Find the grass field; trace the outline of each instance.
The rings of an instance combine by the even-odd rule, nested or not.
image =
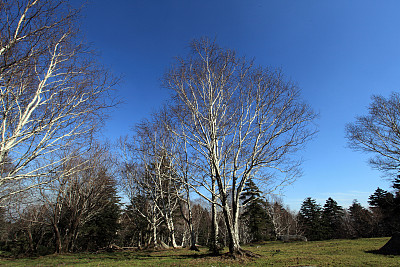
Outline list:
[[[386,243],[389,238],[370,238],[372,239],[342,240],[303,242],[288,243],[276,242],[269,242],[243,247],[262,256],[258,258],[250,259],[233,260],[223,256],[219,257],[213,257],[207,254],[207,248],[201,248],[200,252],[189,251],[186,249],[181,249],[157,251],[141,251],[105,253],[87,253],[56,255],[51,255],[34,258],[26,258],[16,259],[0,257],[0,266],[7,266],[124,266],[235,266],[243,265],[254,266],[371,266],[400,266],[400,256],[387,256],[375,254],[367,252],[378,249]]]

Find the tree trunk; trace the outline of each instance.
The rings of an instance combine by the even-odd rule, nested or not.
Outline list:
[[[156,221],[154,217],[153,220],[152,224],[153,236],[153,243],[154,247],[157,247],[157,236]]]
[[[217,255],[219,254],[218,241],[218,225],[217,218],[216,201],[217,201],[215,193],[215,180],[213,177],[212,186],[212,201],[211,206],[212,220],[211,229],[210,246],[210,250],[212,254]]]
[[[187,222],[189,229],[191,238],[190,239],[190,248],[188,249],[198,251],[200,250],[196,247],[196,234],[193,225],[193,217],[191,207],[189,191],[189,188],[186,189],[187,193],[187,198],[186,202],[187,202],[188,215]]]
[[[62,251],[61,251],[62,253],[69,252],[70,244],[70,242],[72,235],[70,232],[65,234],[63,240]]]
[[[78,230],[77,223],[74,218],[73,221],[69,226],[69,228],[64,238],[63,252],[73,252],[74,247],[75,243],[75,239],[77,238]]]
[[[75,251],[76,241],[78,240],[79,232],[77,227],[74,231],[74,233],[71,243],[70,249],[72,252]]]
[[[229,250],[230,254],[235,255],[242,254],[242,251],[239,242],[239,235],[238,231],[234,230],[235,227],[232,227],[234,228],[230,231],[229,242]]]
[[[191,231],[190,229],[191,239],[191,243],[190,250],[192,250],[199,251],[199,250],[196,245],[196,234],[193,228],[193,225]]]
[[[61,253],[62,251],[62,242],[60,233],[58,228],[55,224],[53,227],[54,228],[56,243],[56,251],[57,253]]]
[[[183,248],[186,247],[186,241],[187,243],[186,239],[187,231],[185,227],[183,234],[182,235],[181,247]]]
[[[77,237],[78,231],[78,219],[74,217],[70,219],[72,220],[71,221],[64,236],[63,243],[64,243],[62,252],[73,252],[73,250],[75,243],[75,238]]]
[[[233,224],[232,239],[231,243],[233,244],[232,249],[230,249],[230,252],[235,254],[238,253],[242,253],[242,250],[240,246],[239,227],[239,210],[238,208],[234,210],[233,219]]]
[[[232,217],[232,215],[228,204],[224,195],[222,200],[224,217],[228,234],[228,240],[229,244],[228,245],[230,254],[235,255],[240,253],[239,235],[238,231],[237,224],[235,226],[236,217],[234,213]]]
[[[187,223],[189,228],[190,236],[190,248],[188,249],[198,251],[200,250],[196,247],[196,233],[193,226],[193,221],[191,209],[190,203],[188,203],[188,218]]]
[[[35,248],[33,244],[33,236],[32,238],[31,228],[29,227],[26,229],[26,233],[28,237],[29,248],[29,252],[31,253],[35,252]]]
[[[167,223],[169,229],[171,242],[173,248],[177,248],[177,246],[175,236],[175,231],[173,222],[171,217],[168,218],[169,221],[168,225]]]
[[[222,203],[224,216],[228,234],[229,248],[229,253],[231,257],[235,258],[243,256],[254,257],[260,256],[250,251],[244,250],[240,247],[239,229],[239,212],[238,203],[233,203],[234,206],[237,205],[235,209],[231,212],[229,205],[228,206],[226,195],[222,197]]]

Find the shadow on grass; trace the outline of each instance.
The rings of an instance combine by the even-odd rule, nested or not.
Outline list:
[[[393,257],[396,256],[400,256],[400,254],[397,253],[383,252],[379,250],[369,250],[364,252],[378,255],[391,256]]]
[[[64,262],[70,262],[71,260],[88,261],[137,261],[139,262],[155,260],[155,262],[167,260],[176,261],[188,259],[187,260],[209,261],[207,260],[216,261],[232,260],[227,255],[227,253],[223,253],[216,255],[212,253],[206,252],[195,252],[171,250],[137,250],[135,251],[105,252],[98,253],[94,252],[74,253],[52,254],[43,257],[45,257],[50,259],[55,258],[59,261]],[[23,257],[28,258],[31,260],[36,260],[44,256],[32,256],[30,257]]]
[[[381,251],[377,250],[367,250],[369,251],[364,251],[365,253],[376,254],[385,255],[379,252]]]
[[[211,253],[201,253],[197,254],[181,254],[170,256],[181,259],[187,258],[185,259],[195,259],[212,258],[218,258],[222,256],[223,254],[216,255]]]
[[[216,255],[212,253],[202,253],[200,252],[192,254],[188,254],[184,253],[176,254],[158,255],[151,252],[146,253],[141,255],[140,251],[138,254],[130,254],[129,252],[125,252],[126,255],[121,255],[113,257],[109,257],[110,260],[112,258],[116,260],[125,259],[143,260],[156,259],[161,259],[182,260],[186,259],[197,260],[204,260],[211,259],[209,260],[218,259],[228,259],[227,255],[226,254],[228,253],[224,253],[217,255]]]
[[[221,255],[216,255],[209,253],[201,253],[201,252],[194,254],[174,254],[158,255],[154,252],[164,252],[162,251],[153,251],[149,250],[147,251],[121,252],[113,252],[97,254],[96,253],[90,254],[84,254],[76,255],[78,259],[88,260],[103,259],[120,261],[118,260],[138,260],[161,259],[169,259],[173,260],[186,259],[200,259],[211,258],[209,259],[221,257]],[[165,252],[169,252],[166,249]]]

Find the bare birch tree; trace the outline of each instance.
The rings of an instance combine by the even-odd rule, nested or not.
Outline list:
[[[347,125],[346,129],[348,142],[351,148],[355,150],[371,153],[374,157],[370,159],[370,165],[374,168],[396,176],[399,174],[400,166],[400,93],[393,93],[387,98],[377,95],[372,97],[372,102],[369,107],[368,115],[357,117],[355,122]]]
[[[172,150],[171,145],[171,140],[167,135],[163,126],[149,121],[144,121],[135,127],[135,134],[133,139],[130,143],[125,140],[121,145],[123,149],[125,159],[124,174],[124,179],[125,185],[129,188],[142,191],[151,201],[152,205],[162,217],[167,227],[171,243],[174,248],[177,247],[175,235],[175,231],[173,219],[173,213],[178,207],[179,203],[180,185],[177,181],[175,169],[172,161],[167,150]],[[152,225],[154,232],[155,222],[149,221]],[[150,220],[145,214],[141,214],[147,219]]]
[[[98,65],[93,54],[81,40],[77,23],[77,11],[70,8],[67,2],[60,0],[15,0],[0,2],[0,160],[1,166],[8,164],[12,169],[1,173],[0,184],[0,205],[9,196],[36,186],[36,184],[30,182],[30,178],[55,173],[69,156],[58,152],[89,135],[100,125],[104,117],[103,108],[112,105],[110,89],[114,82],[103,68]]]
[[[175,157],[175,169],[177,173],[177,177],[181,184],[182,191],[178,195],[180,198],[180,206],[181,214],[183,218],[186,223],[190,233],[190,250],[200,251],[196,246],[196,233],[194,224],[191,199],[190,195],[192,190],[189,185],[192,178],[193,172],[191,172],[187,151],[185,146],[179,148],[183,149],[180,151],[175,151],[171,152],[177,156],[177,161]],[[185,205],[185,208],[182,206]]]
[[[274,228],[274,232],[276,237],[283,235],[301,235],[300,228],[298,225],[299,222],[295,213],[291,211],[288,207],[284,208],[281,199],[276,198],[270,202],[268,206],[266,212],[267,210],[268,215],[271,219],[272,224]]]
[[[150,228],[149,231],[151,232],[148,238],[142,235],[143,231],[139,231],[138,247],[142,247],[142,240],[144,237],[144,245],[156,247],[158,246],[158,233],[157,228],[162,222],[162,218],[155,204],[154,206],[154,201],[158,201],[158,195],[155,195],[149,198],[148,194],[153,192],[151,189],[150,181],[147,181],[142,164],[135,161],[136,157],[135,151],[131,146],[126,139],[121,139],[121,146],[123,149],[123,159],[120,167],[121,177],[121,186],[125,195],[126,195],[129,200],[130,205],[129,208],[133,210],[133,214],[126,213],[128,221],[133,224],[138,223],[138,220],[134,220],[136,216],[143,218],[147,223]]]
[[[176,196],[180,199],[179,203],[181,214],[190,232],[190,249],[193,250],[198,251],[196,244],[196,233],[193,220],[191,197],[190,197],[192,190],[193,183],[199,175],[199,172],[192,166],[196,166],[197,159],[189,152],[186,141],[173,133],[176,126],[171,118],[170,110],[165,106],[157,112],[152,114],[152,123],[163,129],[163,135],[162,150],[169,155],[168,156],[171,168],[174,173]]]
[[[206,165],[201,171],[210,178],[208,183],[211,193],[215,182],[225,219],[228,235],[230,253],[234,256],[243,254],[239,241],[239,199],[246,181],[251,177],[261,177],[265,180],[275,177],[275,185],[284,185],[299,175],[299,161],[293,159],[294,153],[312,137],[316,130],[311,126],[316,114],[300,98],[300,90],[295,84],[285,81],[279,70],[271,70],[254,66],[253,62],[237,56],[234,51],[221,48],[207,38],[191,42],[192,53],[186,58],[177,58],[176,62],[165,75],[164,86],[170,89],[173,94],[174,103],[170,106],[174,113],[174,118],[179,124],[179,129],[173,132],[186,141],[192,150],[201,156]]]

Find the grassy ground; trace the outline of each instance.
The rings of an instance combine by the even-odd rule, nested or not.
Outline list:
[[[306,265],[310,266],[400,266],[400,256],[387,256],[370,253],[369,251],[378,249],[386,243],[389,238],[373,238],[372,239],[342,240],[286,243],[278,242],[269,242],[243,247],[262,256],[260,258],[250,259],[232,260],[226,257],[214,257],[207,255],[207,248],[201,248],[200,252],[194,252],[183,249],[156,251],[117,252],[111,253],[86,253],[43,256],[45,257],[16,259],[0,257],[0,266],[83,266],[174,266],[237,266],[241,265],[258,266],[302,266]]]

